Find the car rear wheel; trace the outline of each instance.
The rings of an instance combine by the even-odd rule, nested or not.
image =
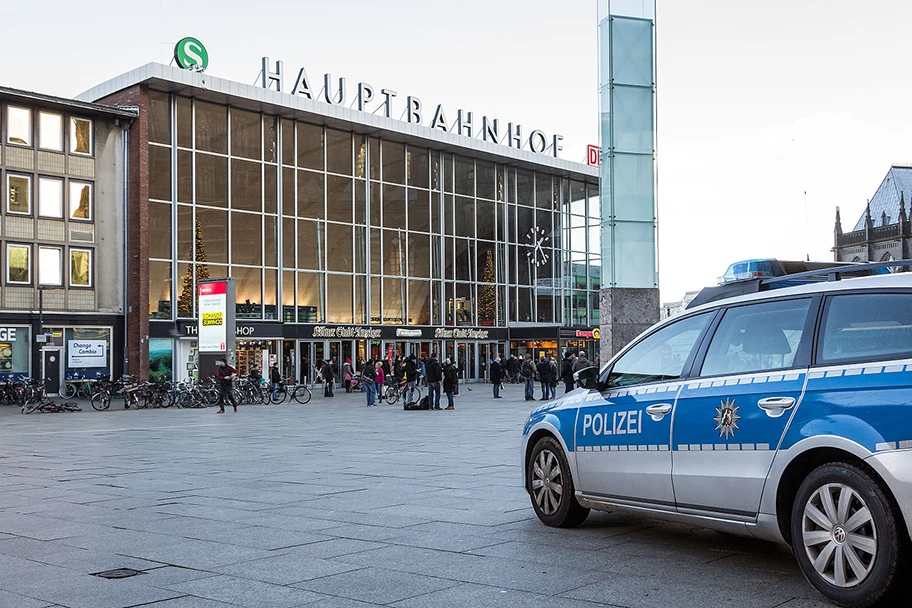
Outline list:
[[[527,483],[533,507],[540,520],[548,526],[561,527],[576,527],[587,518],[590,510],[579,505],[574,494],[574,488],[567,459],[561,447],[553,437],[542,437],[534,446],[527,469]]]
[[[902,570],[901,555],[906,532],[892,500],[881,483],[866,471],[847,463],[831,463],[819,467],[809,474],[800,487],[793,505],[791,527],[793,549],[800,567],[810,583],[827,598],[839,605],[855,608],[892,605],[901,585],[900,574]]]

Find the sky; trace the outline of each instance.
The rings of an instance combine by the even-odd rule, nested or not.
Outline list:
[[[912,81],[906,71],[911,44],[912,3],[905,0],[766,0],[759,2],[720,0],[657,0],[657,148],[660,286],[662,301],[679,300],[685,293],[714,283],[731,261],[760,257],[831,260],[836,206],[841,207],[844,230],[850,230],[892,164],[912,163],[912,122],[906,109],[912,97]],[[176,40],[191,35],[203,41],[210,55],[209,74],[254,85],[263,55],[284,62],[288,76],[305,66],[313,83],[325,73],[346,77],[350,88],[362,81],[420,97],[426,106],[442,103],[451,115],[458,107],[564,136],[562,158],[584,163],[587,144],[598,144],[597,5],[595,0],[463,0],[457,2],[333,0],[177,1],[42,0],[5,6],[6,23],[4,51],[0,66],[0,85],[69,97],[150,61],[169,63]]]

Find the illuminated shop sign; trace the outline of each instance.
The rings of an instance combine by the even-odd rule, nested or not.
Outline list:
[[[198,303],[200,314],[198,327],[199,353],[224,352],[227,348],[227,325],[226,321],[227,309],[227,282],[220,281],[216,282],[201,283],[198,286]]]
[[[375,88],[368,83],[359,82],[353,94],[357,110],[372,113],[381,108],[386,118],[402,120],[404,115],[404,122],[425,126],[429,128],[520,149],[524,149],[539,154],[551,153],[554,157],[559,157],[563,136],[558,134],[547,136],[544,131],[537,129],[525,131],[520,123],[513,122],[502,123],[499,119],[481,116],[479,121],[473,112],[458,108],[455,121],[448,120],[443,104],[425,106],[417,96],[410,95],[404,96],[405,104],[393,100],[399,96],[397,91],[385,88],[379,89],[379,98]],[[291,94],[337,106],[346,106],[349,98],[345,77],[334,79],[330,73],[324,74],[322,86],[316,94],[304,66],[297,71]],[[284,83],[284,66],[282,61],[272,63],[268,57],[262,57],[261,87],[281,92],[286,91]]]

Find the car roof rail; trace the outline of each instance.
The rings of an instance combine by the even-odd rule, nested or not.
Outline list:
[[[912,267],[912,260],[894,260],[889,261],[835,266],[776,277],[760,278],[717,286],[705,287],[684,309],[690,309],[711,302],[736,296],[789,286],[796,281],[804,281],[808,283],[823,281],[838,281],[844,279],[843,275],[854,276],[861,272],[866,276],[871,276],[871,271],[879,269],[905,268]]]

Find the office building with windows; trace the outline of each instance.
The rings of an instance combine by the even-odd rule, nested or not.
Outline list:
[[[130,191],[129,250],[133,261],[127,329],[131,336],[148,336],[150,341],[130,340],[132,372],[162,371],[163,361],[172,361],[176,379],[192,373],[196,360],[196,281],[227,276],[236,278],[237,361],[242,371],[276,357],[286,373],[303,380],[316,363],[332,355],[339,361],[385,357],[397,352],[455,357],[468,380],[483,378],[489,357],[529,352],[561,354],[565,348],[595,348],[601,282],[598,169],[558,158],[543,134],[475,115],[460,110],[454,122],[424,108],[412,96],[402,100],[405,119],[390,111],[392,96],[368,106],[373,88],[359,83],[354,103],[343,82],[329,81],[319,96],[304,87],[300,75],[294,92],[288,92],[264,60],[264,78],[260,86],[231,82],[205,73],[150,63],[81,94],[81,99],[140,108],[130,132]]]
[[[123,156],[126,130],[137,114],[135,110],[110,107],[0,87],[0,179],[4,200],[0,213],[0,258],[3,270],[0,280],[0,378],[27,375],[49,379],[48,392],[56,392],[67,374],[93,376],[121,371],[124,351],[124,211],[125,189]]]

